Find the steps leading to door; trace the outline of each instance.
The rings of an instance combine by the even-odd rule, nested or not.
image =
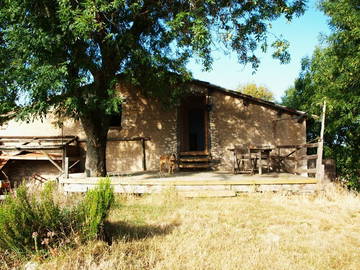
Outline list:
[[[192,151],[190,152],[180,152],[179,157],[179,168],[182,169],[210,169],[211,167],[211,159],[210,155],[206,152],[202,151]]]

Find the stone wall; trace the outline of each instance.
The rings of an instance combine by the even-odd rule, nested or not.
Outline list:
[[[285,113],[279,114],[277,110],[231,96],[219,91],[212,92],[212,101],[213,105],[210,114],[210,123],[211,149],[212,157],[220,162],[218,169],[223,170],[230,170],[232,167],[232,160],[233,156],[232,152],[228,150],[232,148],[236,145],[246,144],[259,145],[268,145],[301,144],[306,142],[306,121],[299,123],[291,114]]]
[[[145,98],[140,92],[135,89],[127,88],[119,84],[117,88],[126,101],[123,105],[122,112],[122,119],[121,128],[110,128],[108,135],[109,139],[119,138],[142,137],[148,137],[151,139],[145,142],[147,169],[152,170],[158,169],[160,155],[173,153],[177,153],[177,112],[176,108],[169,110],[162,109],[160,102],[155,99]],[[86,148],[86,137],[80,122],[69,119],[63,121],[63,128],[56,125],[57,119],[51,115],[42,119],[36,119],[30,122],[19,122],[12,120],[0,127],[0,136],[59,136],[71,135],[78,136],[80,140],[81,154],[82,161],[80,167],[84,170],[84,164]],[[131,172],[143,170],[143,147],[141,141],[109,141],[107,145],[106,156],[107,154],[107,168],[108,172]],[[43,175],[48,171],[50,176],[54,173],[52,169],[53,165],[49,164],[49,169],[44,169]],[[23,161],[15,161],[18,163]]]
[[[291,114],[285,113],[279,114],[277,110],[237,98],[219,91],[212,91],[212,107],[209,113],[209,142],[212,158],[220,162],[217,168],[221,170],[230,170],[232,166],[232,154],[228,149],[238,144],[268,144],[272,145],[287,144],[301,144],[306,142],[306,125],[305,121],[298,123]],[[135,89],[128,88],[119,84],[117,88],[126,101],[123,105],[121,128],[110,128],[108,138],[150,137],[150,141],[145,141],[147,170],[157,170],[159,166],[159,157],[163,154],[177,153],[179,149],[179,140],[178,109],[174,108],[170,110],[163,109],[160,102],[153,98],[147,98]],[[72,135],[79,136],[80,140],[82,164],[83,169],[86,147],[86,137],[80,123],[73,120],[65,120],[62,129],[55,125],[56,119],[51,116],[44,119],[39,119],[29,123],[11,121],[0,128],[0,136],[49,136]],[[143,150],[141,141],[109,141],[107,149],[107,167],[109,172],[142,171]],[[192,91],[197,94],[201,93],[208,94],[206,87],[193,86]],[[47,171],[54,173],[53,166],[49,163]],[[21,165],[31,167],[30,162]],[[27,171],[23,167],[21,171]]]
[[[127,101],[123,104],[122,121],[122,129],[109,130],[109,138],[116,137],[148,137],[151,139],[145,143],[147,168],[149,170],[157,170],[159,165],[159,159],[160,155],[173,153],[177,153],[177,111],[175,108],[171,110],[165,110],[159,101],[153,98],[146,98],[140,92],[133,89],[126,88],[119,85],[119,90]],[[108,165],[109,171],[138,171],[142,170],[143,152],[141,142],[137,141],[133,142],[111,142],[108,146],[107,153]]]

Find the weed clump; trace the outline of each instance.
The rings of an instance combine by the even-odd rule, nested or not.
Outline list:
[[[105,180],[100,182],[99,186],[95,189],[88,191],[84,200],[81,204],[79,213],[82,215],[81,218],[83,237],[87,240],[95,239],[99,234],[103,234],[104,221],[107,217],[110,209],[114,201],[114,193],[109,181]]]
[[[102,179],[96,188],[87,192],[84,198],[77,204],[72,206],[62,207],[54,200],[54,193],[56,188],[55,183],[51,182],[47,183],[37,197],[29,195],[29,191],[25,185],[20,186],[16,191],[16,194],[12,194],[6,197],[5,201],[0,206],[0,251],[12,252],[21,255],[28,256],[34,254],[43,255],[55,253],[58,247],[74,244],[74,240],[82,242],[87,240],[94,239],[101,236],[103,223],[107,216],[114,199],[113,190],[111,187],[109,179]]]

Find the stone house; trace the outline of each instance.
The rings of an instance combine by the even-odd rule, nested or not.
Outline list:
[[[288,108],[277,104],[216,86],[203,81],[193,80],[189,86],[189,94],[183,99],[179,105],[171,109],[164,109],[161,103],[155,99],[143,96],[140,91],[130,91],[125,87],[118,85],[119,90],[125,99],[122,109],[121,115],[115,116],[108,134],[107,155],[107,170],[111,173],[120,173],[159,169],[159,157],[164,154],[176,153],[179,157],[202,157],[201,163],[184,163],[179,166],[200,168],[210,167],[217,170],[232,170],[232,152],[228,150],[239,144],[271,145],[298,144],[306,144],[306,113]],[[11,121],[0,127],[0,137],[13,136],[78,136],[80,165],[78,170],[83,170],[86,147],[86,138],[79,122],[72,120],[65,120],[61,128],[53,124],[57,121],[52,115],[44,119],[35,121],[30,123]],[[15,178],[27,177],[35,173],[48,176],[59,174],[57,170],[50,162],[42,160],[24,160],[7,163],[7,172]]]

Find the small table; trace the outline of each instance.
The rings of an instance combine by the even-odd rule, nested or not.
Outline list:
[[[258,159],[259,161],[259,175],[263,174],[262,173],[262,159],[265,157],[268,161],[268,167],[269,169],[270,152],[275,148],[269,145],[249,145],[243,146],[245,145],[242,146],[236,146],[233,148],[227,150],[235,152],[234,153],[234,173],[238,172],[242,172],[241,168],[240,167],[242,163],[244,160],[248,160],[249,168],[249,172],[252,173],[254,172],[256,165]],[[254,154],[254,157],[252,157],[252,154]],[[245,172],[244,169],[243,172]]]
[[[249,146],[250,152],[255,153],[255,155],[258,155],[258,157],[256,157],[256,160],[259,160],[259,165],[258,163],[259,171],[259,175],[263,174],[262,173],[262,160],[264,156],[267,160],[268,164],[267,165],[269,171],[270,153],[273,149],[273,147],[266,145],[256,145],[254,146]],[[254,166],[256,166],[256,161],[255,161]]]

